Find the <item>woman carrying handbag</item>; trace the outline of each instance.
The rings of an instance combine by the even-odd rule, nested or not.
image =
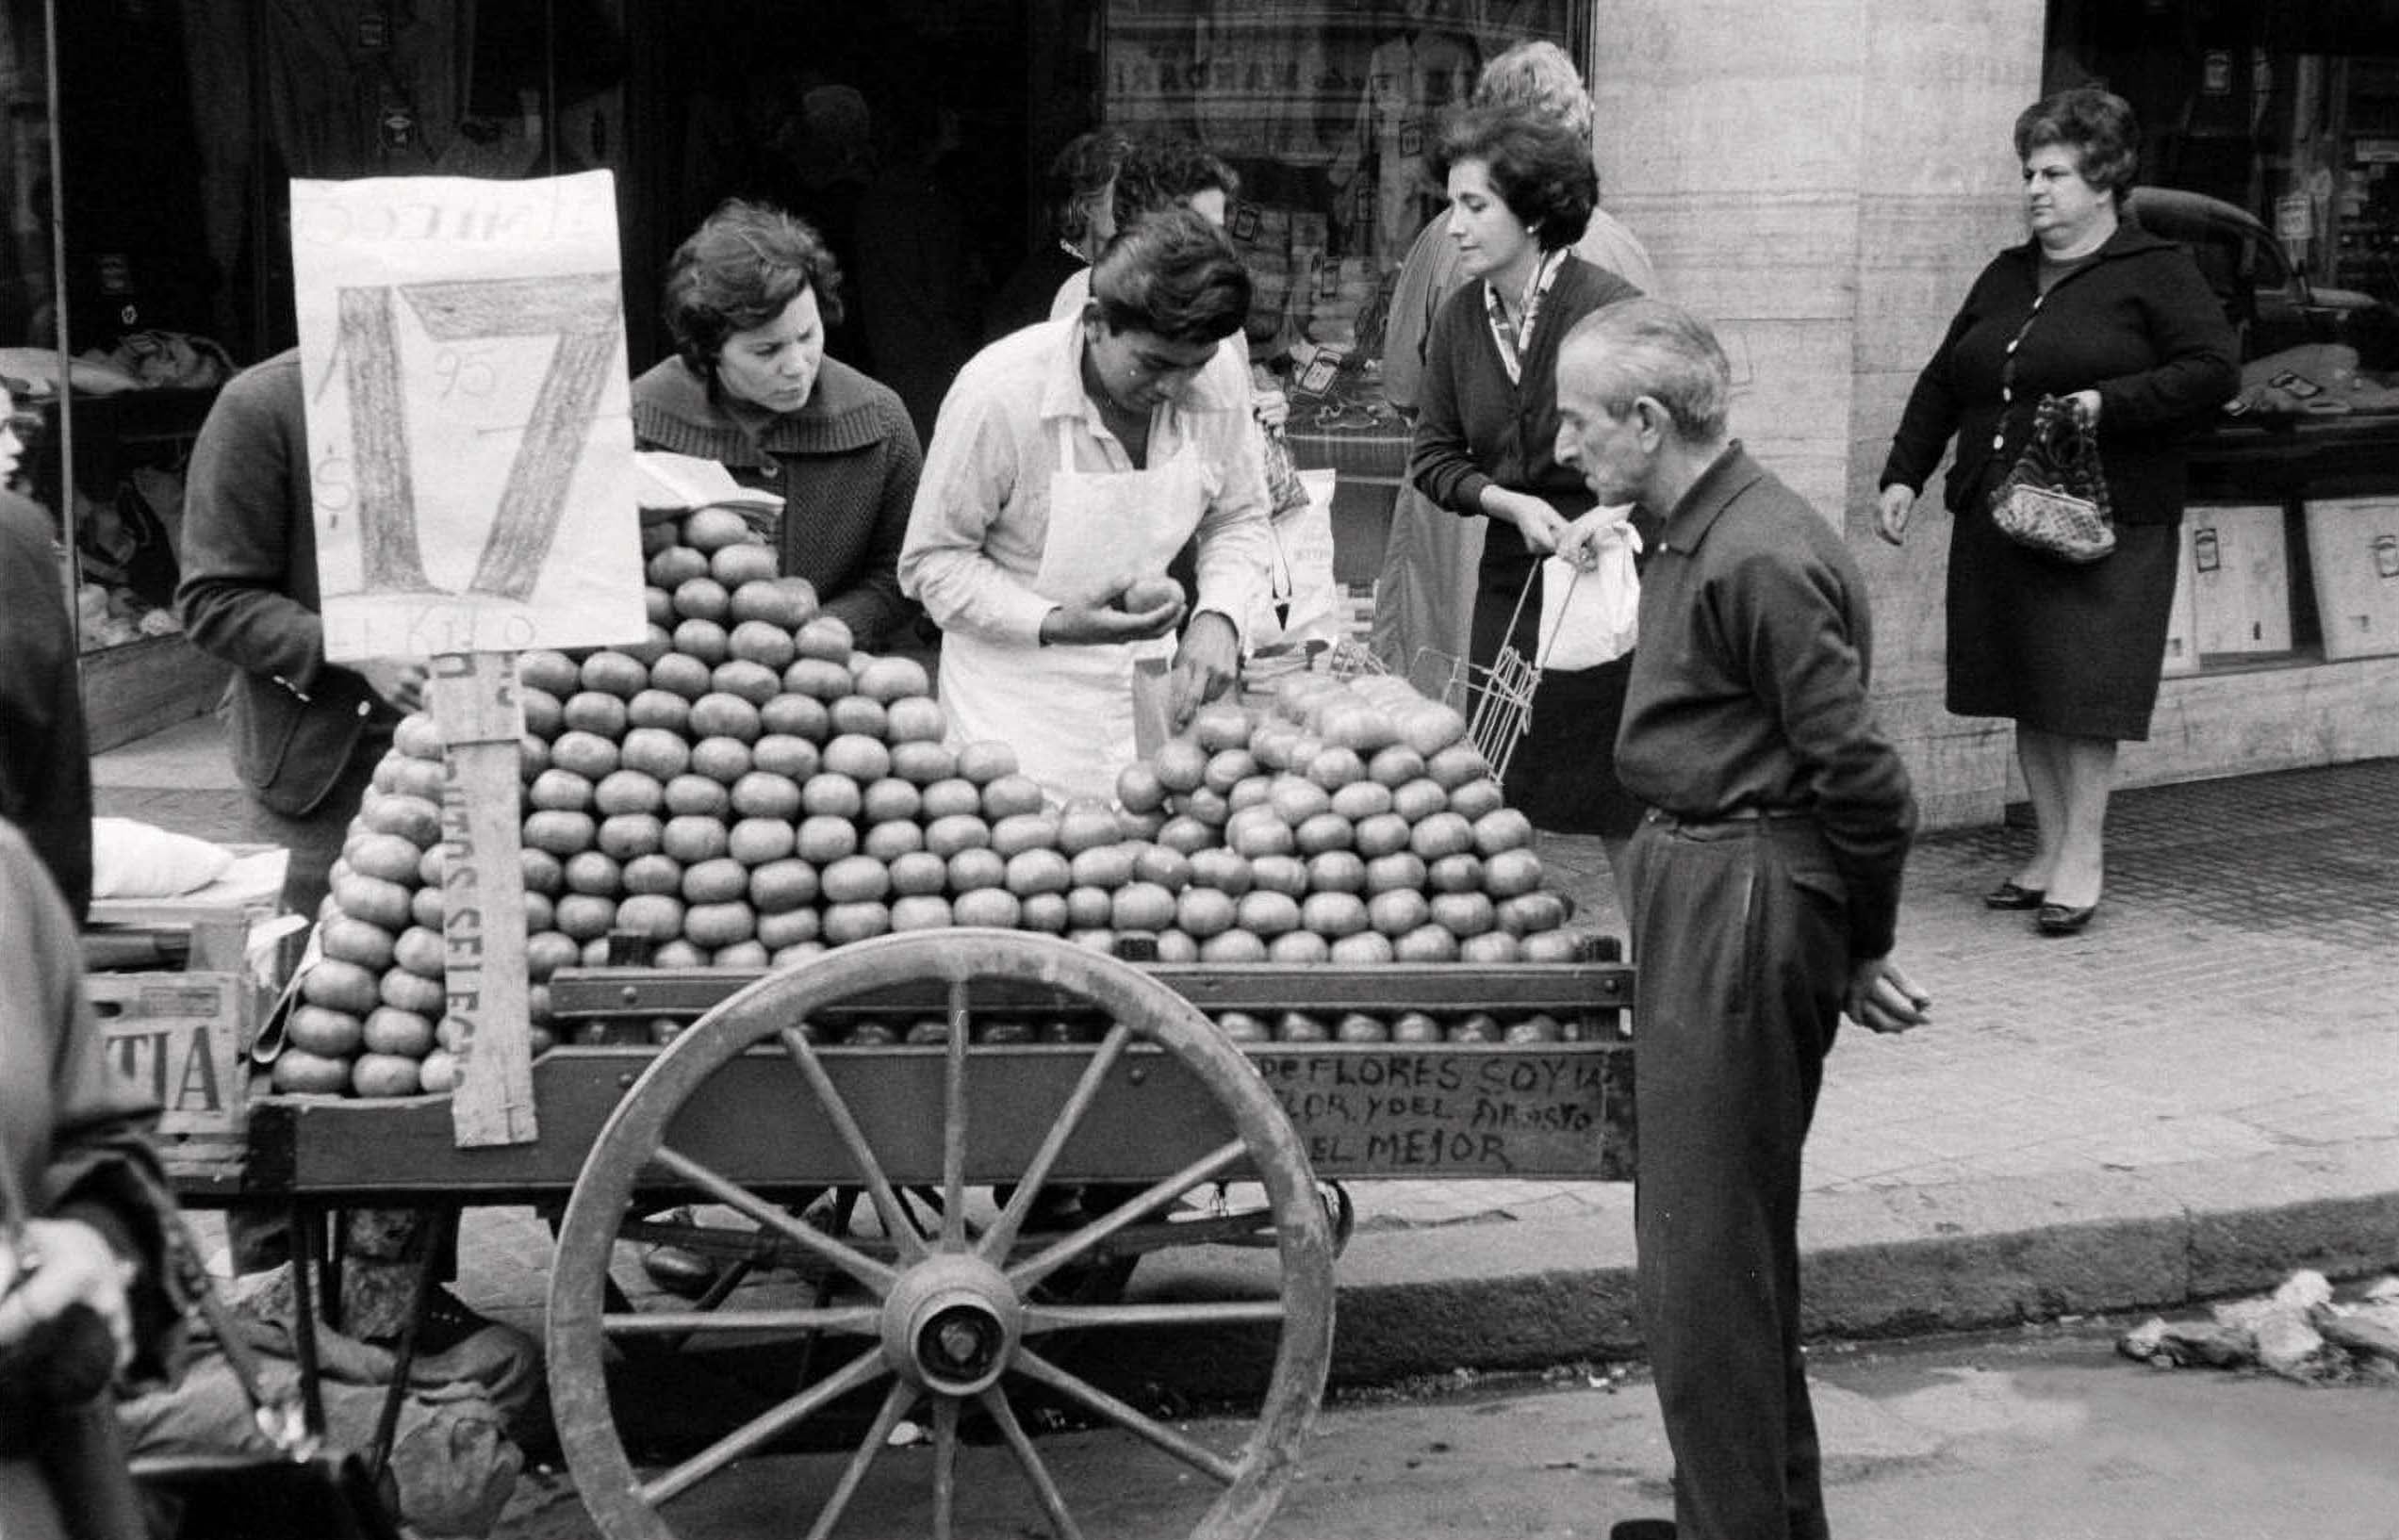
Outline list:
[[[2239,388],[2235,335],[2189,252],[2126,221],[2121,209],[2137,170],[2139,132],[2128,105],[2107,91],[2084,87],[2048,98],[2022,113],[2014,129],[2031,239],[1999,254],[1978,279],[1910,397],[1881,479],[1877,523],[1885,540],[1901,542],[1917,496],[1954,435],[1958,449],[1944,499],[1954,518],[1947,581],[1947,707],[1956,715],[2010,717],[2039,836],[2033,853],[1983,898],[1991,909],[2031,910],[2039,933],[2070,936],[2087,926],[2102,896],[2104,824],[2119,741],[2146,739],[2159,685],[2187,482],[2186,444]],[[2104,558],[2078,562],[2016,542],[1994,517],[2040,420],[2053,427],[2062,411],[2094,434],[2115,542]]]

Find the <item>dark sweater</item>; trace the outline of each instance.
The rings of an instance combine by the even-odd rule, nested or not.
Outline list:
[[[77,631],[66,607],[51,521],[40,506],[0,490],[0,658],[7,662],[0,673],[0,817],[17,823],[41,857],[80,923],[90,897],[92,803],[88,748],[77,678]]]
[[[886,386],[829,356],[803,408],[776,418],[755,437],[714,399],[697,374],[678,357],[643,373],[633,385],[633,420],[637,445],[716,460],[747,484],[779,489],[785,500],[778,540],[782,573],[805,578],[816,588],[825,613],[847,623],[859,647],[871,651],[889,640],[917,611],[900,593],[896,567],[922,467],[921,445],[899,397]]]
[[[1561,341],[1578,319],[1604,304],[1640,292],[1621,278],[1569,255],[1561,267],[1538,310],[1531,346],[1517,382],[1510,382],[1487,319],[1483,282],[1467,282],[1442,304],[1426,345],[1421,405],[1409,459],[1410,480],[1430,500],[1466,516],[1483,516],[1480,495],[1487,484],[1538,495],[1569,519],[1590,509],[1594,500],[1579,471],[1556,463],[1553,451],[1558,426],[1554,369]],[[1512,532],[1486,541],[1483,572],[1530,572],[1535,557]]]
[[[239,670],[228,688],[229,745],[236,772],[262,804],[286,817],[304,818],[322,806],[356,756],[379,754],[399,715],[354,672],[324,657],[310,472],[300,358],[294,348],[244,370],[220,392],[195,442],[187,479],[177,603],[186,632],[194,646]]]
[[[2010,466],[2021,451],[2039,398],[2096,388],[2101,399],[2097,435],[2115,518],[2124,523],[2171,523],[2179,518],[2187,495],[2187,443],[2239,389],[2237,337],[2192,256],[2182,248],[2126,222],[2086,264],[2064,275],[2042,300],[2037,288],[2037,241],[2001,252],[1979,277],[1909,399],[1879,483],[1922,490],[1953,434],[1959,447],[1944,500],[1954,513],[1980,492],[1992,465]],[[2013,384],[2002,382],[2013,341]]]
[[[1642,581],[1639,632],[1616,753],[1618,778],[1640,800],[1681,817],[1703,822],[1748,811],[1806,812],[1819,827],[1844,880],[1852,959],[1884,957],[1893,945],[1902,871],[1915,819],[1909,776],[1896,749],[1876,726],[1867,699],[1872,628],[1865,584],[1837,530],[1734,443],[1726,450],[1669,513]]]

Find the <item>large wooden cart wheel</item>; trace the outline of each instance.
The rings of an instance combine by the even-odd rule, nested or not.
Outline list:
[[[1060,1540],[1080,1536],[1068,1499],[1009,1401],[1011,1383],[1067,1400],[1153,1445],[1223,1487],[1191,1533],[1195,1540],[1249,1540],[1272,1517],[1323,1388],[1332,1341],[1332,1235],[1301,1141],[1251,1063],[1187,1000],[1135,968],[1063,941],[1027,933],[965,929],[897,935],[846,946],[733,994],[666,1047],[620,1102],[584,1162],[561,1225],[549,1303],[548,1364],[558,1434],[583,1500],[608,1540],[670,1540],[672,1501],[853,1394],[889,1381],[870,1426],[830,1492],[794,1498],[811,1540],[833,1537],[897,1424],[928,1406],[931,1432],[929,1505],[904,1532],[950,1540],[961,1535],[961,1413],[989,1417]],[[636,1472],[615,1422],[603,1371],[612,1336],[761,1332],[820,1332],[834,1339],[830,1372],[667,1470]],[[739,1211],[844,1275],[855,1292],[821,1307],[625,1313],[603,1303],[615,1239],[637,1190],[669,1181]],[[738,1057],[761,1047],[779,1051],[856,1169],[812,1173],[862,1186],[891,1242],[883,1256],[806,1224],[770,1199],[682,1152],[668,1139],[680,1108]],[[994,1220],[972,1226],[967,1217],[970,992],[993,982],[1043,985],[1100,1008],[1111,1023]],[[823,1009],[883,988],[930,977],[946,984],[949,1026],[942,1083],[940,1194],[938,1222],[912,1223],[871,1130],[855,1118],[802,1024]],[[1245,1169],[1267,1188],[1281,1263],[1277,1296],[1250,1302],[1052,1303],[1037,1285],[1197,1186]],[[1219,1146],[1111,1211],[1043,1246],[1021,1240],[1039,1190],[1133,1043],[1164,1049],[1212,1096],[1232,1134]],[[1129,1326],[1207,1327],[1261,1322],[1278,1331],[1272,1374],[1255,1426],[1239,1452],[1223,1454],[1085,1380],[1042,1350],[1052,1334]]]

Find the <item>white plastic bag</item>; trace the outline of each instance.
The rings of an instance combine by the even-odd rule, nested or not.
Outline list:
[[[1332,507],[1337,477],[1332,469],[1300,470],[1299,475],[1308,493],[1306,502],[1273,518],[1271,592],[1262,597],[1246,628],[1252,652],[1304,650],[1310,642],[1329,646],[1339,640],[1340,588],[1335,577]]]
[[[1628,520],[1613,527],[1600,541],[1598,565],[1587,572],[1563,557],[1553,556],[1542,562],[1542,627],[1534,666],[1545,672],[1575,672],[1606,664],[1631,651],[1637,639],[1639,583],[1634,558],[1641,548],[1640,536]]]

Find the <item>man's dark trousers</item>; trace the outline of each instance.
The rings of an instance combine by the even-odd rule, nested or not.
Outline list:
[[[1844,885],[1813,822],[1791,814],[1693,824],[1652,812],[1636,834],[1628,861],[1639,985],[1635,1024],[1638,1163],[1636,1212],[1638,1293],[1662,1414],[1676,1462],[1677,1526],[1683,1540],[1825,1540],[1819,1446],[1801,1359],[1797,1229],[1801,1151],[1840,1015],[1849,970]]]

